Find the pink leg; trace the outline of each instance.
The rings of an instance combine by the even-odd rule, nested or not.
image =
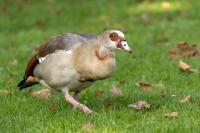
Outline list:
[[[67,90],[65,93],[65,97],[66,101],[67,101],[72,105],[77,108],[78,108],[88,114],[94,113],[93,112],[93,110],[89,109],[86,105],[82,104],[77,101],[70,95],[69,94]]]

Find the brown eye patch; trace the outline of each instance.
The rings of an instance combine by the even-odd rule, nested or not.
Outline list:
[[[112,34],[111,32],[109,36],[112,41],[116,41],[120,39],[120,38],[116,32],[112,32]]]

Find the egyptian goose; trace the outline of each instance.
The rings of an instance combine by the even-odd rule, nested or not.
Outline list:
[[[51,38],[40,47],[38,51],[30,60],[26,68],[24,77],[22,81],[18,84],[19,90],[26,88],[35,84],[39,83],[51,89],[54,89],[63,92],[66,100],[75,107],[79,108],[86,113],[90,113],[94,112],[85,105],[80,103],[79,100],[80,92],[84,89],[88,87],[96,80],[100,80],[108,78],[112,73],[115,68],[115,49],[120,49],[127,52],[132,52],[125,39],[125,35],[119,30],[109,30],[104,32],[98,36],[91,34],[80,34],[68,33],[61,35],[56,36]],[[69,92],[74,92],[74,96],[70,96]]]

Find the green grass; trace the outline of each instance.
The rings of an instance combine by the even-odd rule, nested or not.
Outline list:
[[[162,1],[146,2],[142,2],[139,0],[95,1],[91,0],[85,1],[66,1],[62,0],[58,1],[52,0],[39,1],[23,0],[1,0],[0,6],[0,90],[6,89],[12,91],[13,95],[6,95],[0,92],[0,132],[14,132],[18,133],[23,132],[84,132],[82,127],[85,123],[90,122],[95,126],[94,132],[146,132],[150,133],[161,132],[200,132],[200,109],[199,105],[200,95],[200,77],[199,73],[187,73],[180,71],[177,65],[177,61],[173,60],[168,57],[168,49],[175,47],[178,42],[183,41],[200,44],[200,32],[199,28],[200,20],[200,16],[199,12],[200,4],[199,0],[187,1],[189,0],[170,1],[171,6],[169,11],[162,10]],[[87,115],[78,110],[74,110],[64,99],[63,95],[55,93],[52,97],[45,101],[31,96],[27,90],[19,91],[16,85],[22,78],[27,61],[32,55],[33,49],[38,47],[44,41],[51,36],[67,32],[83,32],[99,33],[105,29],[125,29],[129,45],[135,50],[132,55],[117,51],[117,68],[112,77],[106,80],[97,82],[91,87],[84,91],[81,98],[81,102],[85,103],[99,113],[96,115]],[[135,82],[144,81],[152,83],[162,83],[166,92],[166,97],[160,97],[160,89],[156,88],[149,92],[145,92],[135,86]],[[148,110],[144,110],[136,111],[128,107],[129,104],[139,100],[145,100],[152,104],[152,108]],[[200,68],[200,57],[195,58],[181,58],[199,71]],[[121,97],[115,97],[110,93],[111,85],[117,85],[125,94]],[[185,104],[180,104],[179,101],[184,95],[191,95],[193,99],[191,103]],[[173,111],[179,112],[179,116],[175,119],[165,118],[164,114]],[[102,97],[98,97],[94,95],[96,89],[105,91]],[[56,110],[51,112],[47,106],[52,103],[56,105]],[[16,59],[18,62],[17,66],[9,63]],[[120,84],[118,80],[125,80],[125,83]],[[39,85],[32,88],[38,89],[43,87]],[[170,97],[173,93],[177,97]]]

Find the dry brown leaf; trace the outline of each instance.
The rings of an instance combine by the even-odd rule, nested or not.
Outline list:
[[[148,83],[143,82],[140,82],[135,84],[137,87],[143,88],[143,90],[148,91],[152,88],[152,85]]]
[[[190,48],[190,45],[186,42],[182,42],[178,44],[177,47],[179,50],[181,55],[189,57],[194,57],[198,55],[197,45],[195,44],[193,44]]]
[[[89,123],[84,124],[82,127],[83,130],[87,132],[90,132],[94,130],[95,128],[95,127],[92,123],[88,122]]]
[[[184,97],[182,97],[184,98],[180,100],[180,103],[188,103],[192,101],[192,97],[189,95]]]
[[[182,70],[186,71],[190,71],[191,73],[191,67],[186,63],[180,60],[179,62],[179,66]]]
[[[179,42],[181,43],[177,44],[177,47],[181,53],[182,52],[187,51],[189,48],[189,44],[186,42]]]
[[[114,96],[123,96],[123,94],[121,90],[115,86],[112,86],[112,87],[111,91]]]
[[[169,49],[168,52],[169,57],[173,59],[176,59],[180,57],[179,53],[174,49]]]
[[[198,49],[196,44],[192,44],[191,46],[186,42],[181,42],[177,44],[177,46],[178,50],[172,49],[173,48],[169,49],[168,53],[170,57],[170,58],[175,59],[176,59],[182,56],[193,57],[195,57],[199,55],[198,53]]]
[[[32,96],[44,99],[48,99],[51,95],[51,93],[49,89],[42,89],[38,91],[34,91],[30,92]]]
[[[128,106],[137,110],[144,109],[142,108],[146,109],[149,109],[151,105],[145,101],[138,101],[134,103],[129,105]]]
[[[49,103],[48,108],[50,111],[55,111],[56,109],[56,105],[54,104],[50,104]]]
[[[178,112],[172,112],[164,114],[165,117],[174,118],[176,118],[178,116]]]
[[[12,95],[12,94],[11,90],[3,89],[1,91],[0,89],[0,94],[7,95]]]
[[[103,95],[103,91],[101,90],[95,90],[95,95],[98,96],[102,96]]]
[[[193,44],[190,49],[190,54],[188,55],[193,56],[197,56],[198,54],[197,45],[195,44]]]

